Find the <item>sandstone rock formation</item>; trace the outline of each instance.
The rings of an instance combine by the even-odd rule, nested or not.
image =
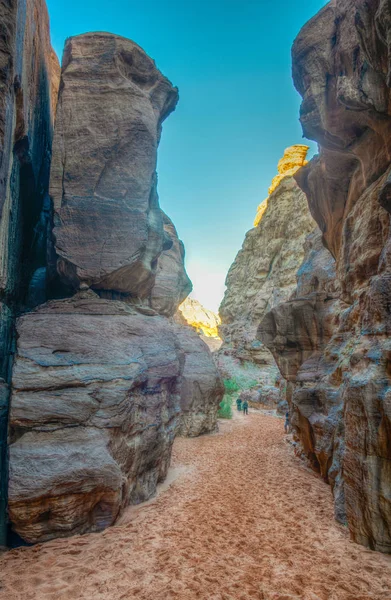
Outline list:
[[[273,179],[268,191],[268,196],[258,207],[256,216],[254,222],[254,226],[257,227],[260,223],[268,205],[269,196],[275,191],[285,177],[291,177],[303,166],[307,163],[306,158],[309,147],[305,145],[295,145],[285,149],[283,156],[278,163],[278,174]]]
[[[9,496],[8,511],[13,531],[31,544],[56,537],[101,530],[113,523],[126,505],[148,499],[167,473],[173,440],[179,428],[183,435],[196,435],[216,429],[217,409],[223,393],[221,381],[208,348],[190,328],[177,325],[170,319],[192,287],[184,267],[184,248],[170,219],[160,210],[156,188],[156,159],[162,121],[175,107],[178,92],[156,68],[152,60],[133,42],[108,33],[95,33],[68,39],[65,50],[54,139],[50,189],[54,208],[54,219],[49,198],[45,196],[35,233],[46,255],[32,274],[24,305],[31,311],[18,318],[9,427]],[[0,387],[0,411],[7,395],[6,385]]]
[[[8,403],[8,386],[11,364],[14,315],[23,306],[29,282],[34,271],[45,262],[46,245],[40,243],[46,224],[40,217],[48,184],[53,121],[59,80],[59,65],[50,43],[48,16],[44,0],[28,0],[24,2],[2,2],[0,6],[1,32],[0,47],[0,383],[0,546],[5,544],[6,464],[6,450]]]
[[[206,433],[210,433],[216,430],[217,424],[217,412],[224,393],[224,387],[208,346],[192,327],[185,327],[177,325],[175,329],[180,347],[185,356],[185,361],[180,392],[180,412],[178,432],[182,436],[194,437]]]
[[[159,207],[156,186],[156,165],[157,149],[163,120],[174,110],[178,99],[177,89],[158,71],[153,61],[132,41],[108,33],[91,33],[68,39],[63,56],[62,78],[53,148],[50,189],[54,207],[54,239],[58,273],[63,284],[75,291],[83,284],[96,289],[111,290],[140,298],[147,298],[153,286],[158,256],[173,243],[164,233],[162,212]]]
[[[290,297],[296,288],[296,272],[304,258],[304,245],[306,237],[316,226],[310,214],[305,196],[293,178],[289,175],[284,177],[268,199],[267,207],[258,226],[248,232],[242,247],[229,271],[226,282],[227,288],[220,310],[222,324],[219,329],[224,344],[218,354],[218,364],[225,377],[241,378],[239,373],[249,365],[256,366],[249,371],[248,376],[252,385],[261,383],[266,386],[274,386],[279,376],[278,369],[270,352],[257,338],[257,329],[260,322],[268,311]],[[300,155],[303,163],[305,155]]]
[[[382,0],[367,2],[343,0],[327,4],[301,31],[293,47],[293,73],[296,86],[303,97],[301,120],[305,135],[318,141],[321,153],[295,175],[298,183],[306,193],[311,212],[320,227],[324,243],[335,260],[336,280],[332,282],[332,265],[322,270],[326,278],[304,282],[295,300],[274,310],[266,316],[260,328],[260,337],[272,350],[282,372],[292,383],[292,400],[297,438],[315,466],[333,486],[338,519],[346,519],[354,540],[380,551],[391,552],[391,462],[390,439],[391,423],[389,400],[391,387],[390,360],[390,264],[389,181],[391,169],[390,52],[391,21],[389,3]]]
[[[169,317],[173,316],[182,302],[192,290],[192,284],[186,272],[184,265],[184,258],[185,252],[183,242],[178,237],[175,227],[170,219],[163,212],[164,231],[169,238],[172,244],[171,248],[162,252],[158,260],[155,282],[151,292],[150,303],[151,307],[161,314]]]
[[[221,322],[219,315],[210,310],[205,308],[198,300],[189,297],[184,300],[184,302],[180,305],[178,310],[186,322],[202,335],[209,338],[219,338],[219,333],[218,329]]]
[[[184,358],[175,333],[167,320],[159,316],[144,316],[125,303],[100,299],[90,290],[67,300],[53,301],[20,318],[18,324],[18,346],[13,375],[13,390],[10,419],[11,429],[9,511],[14,528],[26,540],[31,542],[88,531],[98,531],[112,524],[125,505],[147,499],[154,493],[157,482],[165,478],[177,424],[179,396]]]

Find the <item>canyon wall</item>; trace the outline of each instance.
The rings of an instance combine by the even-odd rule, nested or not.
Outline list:
[[[309,252],[307,266],[302,271],[296,298],[267,314],[259,329],[259,337],[273,352],[283,374],[290,381],[293,418],[296,439],[314,466],[333,485],[337,518],[347,522],[353,539],[376,550],[391,553],[391,462],[390,281],[390,183],[391,163],[390,58],[391,20],[389,3],[384,0],[358,1],[343,0],[329,3],[302,29],[293,46],[293,73],[295,84],[303,99],[300,115],[304,135],[319,142],[319,155],[295,175],[297,181],[306,194],[311,212],[321,231],[324,246]],[[314,274],[315,263],[323,268],[321,278]]]
[[[216,429],[217,409],[223,393],[221,381],[209,350],[194,332],[175,323],[171,317],[192,288],[184,267],[184,248],[170,219],[160,209],[157,193],[156,158],[163,120],[174,110],[178,97],[177,89],[158,71],[154,63],[136,43],[110,33],[91,33],[68,39],[64,53],[52,153],[49,136],[43,157],[47,160],[45,180],[41,183],[44,229],[30,231],[31,221],[26,224],[28,234],[43,240],[44,252],[32,267],[30,282],[16,327],[17,340],[12,376],[9,427],[9,472],[8,511],[13,531],[29,543],[91,531],[99,531],[114,523],[125,506],[148,499],[167,473],[175,434],[196,435]],[[50,200],[47,195],[51,157]]]
[[[2,2],[0,7],[1,27],[2,33],[0,41],[0,547],[6,543],[7,461],[7,430],[9,395],[8,387],[12,363],[15,315],[25,306],[30,281],[36,269],[45,264],[46,256],[47,195],[54,116],[60,73],[59,64],[50,44],[49,23],[45,2],[41,0],[28,0],[24,2]]]
[[[270,195],[258,208],[255,222],[256,226],[247,233],[244,243],[229,271],[226,281],[227,289],[220,307],[221,325],[219,329],[224,344],[218,354],[218,366],[227,378],[234,377],[240,381],[247,378],[253,385],[258,384],[265,388],[265,401],[269,402],[266,397],[274,394],[273,389],[279,376],[278,369],[271,353],[257,338],[257,328],[264,315],[272,308],[290,297],[296,288],[296,273],[304,257],[304,245],[306,237],[316,226],[309,212],[306,198],[292,176],[305,162],[308,147],[299,145],[287,149],[279,163],[279,174],[273,181],[270,191]]]

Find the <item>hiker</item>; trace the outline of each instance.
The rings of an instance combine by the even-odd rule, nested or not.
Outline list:
[[[284,429],[286,434],[289,434],[290,432],[290,420],[289,411],[287,411],[285,416],[285,420]]]
[[[242,402],[241,398],[238,398],[236,401],[237,406],[237,410],[240,412],[242,408]]]
[[[247,400],[245,400],[242,405],[242,407],[244,415],[248,415],[248,404]]]

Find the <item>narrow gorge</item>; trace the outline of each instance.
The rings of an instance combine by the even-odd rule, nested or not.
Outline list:
[[[243,181],[252,169],[247,135],[240,130],[245,109],[237,111],[238,130],[232,120],[223,75],[216,66],[225,52],[213,56],[199,31],[208,19],[225,33],[220,8],[188,26],[197,33],[200,64],[193,65],[166,19],[160,25],[177,61],[175,75],[191,72],[191,85],[185,86],[178,113],[179,89],[158,69],[149,46],[103,30],[68,36],[60,64],[53,49],[46,0],[2,0],[0,12],[0,600],[172,600],[387,600],[391,599],[391,9],[389,0],[330,0],[302,27],[292,46],[292,81],[301,98],[300,121],[304,141],[287,135],[266,199],[257,206],[252,229],[229,232],[254,197]],[[197,118],[188,105],[192,94],[209,106],[211,137],[226,126],[233,140],[235,169],[226,168],[221,186],[218,224],[200,197],[215,181],[207,168],[218,171],[219,155],[213,155],[199,129],[185,145],[184,117]],[[218,313],[201,304],[218,289],[218,263],[224,253],[225,289]],[[237,61],[227,80],[237,67],[246,84],[238,86],[240,99],[252,94],[253,71]],[[182,154],[192,151],[189,170],[171,151],[179,131]],[[226,199],[236,178],[244,192],[234,208]],[[257,192],[270,182],[270,166],[254,174]],[[160,140],[169,131],[164,163],[157,160]],[[250,12],[237,3],[238,31]],[[182,118],[174,130],[164,129],[165,119]],[[202,286],[195,275],[211,265]],[[268,141],[262,138],[262,159],[267,163]],[[266,96],[266,78],[253,97]],[[205,178],[196,169],[197,154],[201,155]],[[228,105],[212,96],[218,87]],[[197,248],[187,243],[196,228]],[[182,186],[166,186],[181,174]],[[206,247],[208,230],[216,247]],[[209,66],[214,79],[204,86]],[[168,178],[157,180],[163,166]],[[249,115],[251,135],[257,136]]]

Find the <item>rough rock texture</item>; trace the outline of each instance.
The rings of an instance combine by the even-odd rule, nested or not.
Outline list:
[[[198,435],[215,431],[217,426],[217,412],[224,393],[224,387],[211,353],[207,345],[192,327],[184,327],[176,324],[175,329],[180,347],[185,355],[185,361],[180,392],[180,406],[181,410],[178,433],[183,436],[194,437]]]
[[[10,358],[13,333],[14,314],[23,305],[29,281],[35,269],[44,263],[46,247],[38,242],[46,225],[40,218],[48,183],[53,122],[59,78],[59,65],[50,43],[48,16],[44,0],[16,1],[0,3],[0,229],[0,380],[9,381],[11,364]],[[5,531],[4,520],[6,496],[6,448],[8,401],[6,384],[1,383],[0,408],[0,545],[5,544]]]
[[[292,176],[303,166],[307,163],[306,158],[309,148],[307,145],[295,145],[285,149],[284,154],[278,163],[278,174],[273,179],[268,191],[268,196],[258,207],[256,217],[254,221],[254,226],[257,227],[260,223],[268,205],[269,196],[275,191],[285,177]]]
[[[219,334],[218,329],[221,322],[219,315],[210,310],[205,308],[199,301],[193,298],[186,298],[184,302],[179,307],[178,311],[185,321],[203,336],[213,338],[219,338]]]
[[[51,193],[54,206],[54,224],[49,197],[43,203],[37,237],[45,248],[48,233],[48,279],[46,262],[36,265],[26,295],[26,309],[36,309],[20,317],[17,323],[17,346],[12,378],[9,448],[10,466],[8,511],[13,531],[30,543],[101,529],[113,524],[126,505],[149,499],[168,470],[173,440],[179,426],[184,435],[196,435],[216,429],[218,405],[222,396],[222,385],[209,350],[191,329],[179,326],[169,319],[192,288],[184,267],[184,248],[171,221],[160,209],[156,189],[156,156],[162,121],[176,105],[177,91],[157,70],[152,60],[133,42],[114,35],[98,33],[69,39],[65,48],[51,170]],[[0,424],[6,422],[1,406],[8,387],[0,384]]]
[[[90,33],[68,39],[64,52],[61,84],[53,148],[50,189],[55,211],[54,220],[54,239],[58,273],[63,284],[74,290],[85,284],[95,289],[110,290],[146,299],[152,290],[159,254],[173,244],[163,229],[163,215],[159,207],[156,186],[156,158],[162,123],[174,108],[178,99],[177,89],[158,71],[154,63],[139,46],[127,39],[107,33]]]
[[[172,243],[171,248],[161,253],[158,262],[154,286],[151,291],[150,302],[151,307],[160,314],[170,317],[174,315],[182,301],[188,296],[192,289],[192,284],[186,272],[184,265],[184,260],[185,252],[183,243],[178,238],[177,232],[171,220],[163,212],[164,231],[170,239]]]
[[[268,311],[290,297],[296,288],[296,272],[303,260],[305,237],[315,228],[315,224],[309,212],[305,196],[291,175],[283,178],[268,200],[268,205],[258,226],[248,232],[242,247],[229,271],[226,282],[227,288],[220,310],[222,324],[219,329],[223,344],[217,358],[220,370],[226,378],[242,379],[242,375],[248,378],[249,384],[261,383],[266,386],[274,386],[279,375],[278,369],[271,353],[256,337],[258,325]]]
[[[161,316],[150,317],[140,314],[132,307],[121,302],[102,300],[90,291],[68,300],[52,301],[18,320],[18,346],[14,369],[10,417],[11,437],[10,462],[9,512],[14,529],[26,540],[32,542],[87,531],[98,531],[112,524],[125,505],[147,499],[155,490],[157,482],[165,478],[177,422],[180,387],[184,358],[171,324]]]
[[[297,417],[296,430],[305,452],[334,487],[337,517],[347,519],[353,539],[377,550],[391,553],[391,446],[390,297],[391,293],[389,199],[391,162],[390,57],[391,22],[389,3],[384,0],[358,1],[343,0],[330,3],[302,29],[293,47],[293,73],[296,86],[303,97],[301,120],[305,135],[320,142],[320,154],[295,176],[307,196],[311,211],[322,232],[324,242],[336,261],[336,282],[332,293],[326,288],[314,296],[300,297],[291,304],[272,311],[261,325],[260,337],[272,349],[283,373],[295,380],[292,400]]]

